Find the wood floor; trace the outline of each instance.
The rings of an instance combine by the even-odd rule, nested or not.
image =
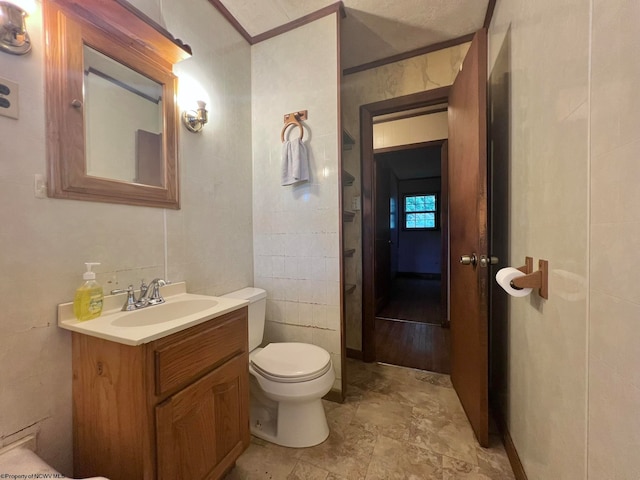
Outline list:
[[[376,318],[375,323],[375,331],[376,345],[375,349],[377,361],[390,364],[409,367],[440,373],[450,373],[450,330],[437,325],[407,321]]]
[[[441,310],[441,281],[437,279],[430,279],[406,277],[396,277],[391,281],[390,298],[389,303],[380,310],[376,316],[380,318],[408,320],[418,322],[440,325],[442,321]]]
[[[393,279],[390,303],[380,310],[375,320],[376,361],[441,373],[450,373],[450,330],[441,326],[441,280],[403,277]]]

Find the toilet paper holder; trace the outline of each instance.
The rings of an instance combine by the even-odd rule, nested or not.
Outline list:
[[[548,260],[539,260],[539,266],[537,271],[533,271],[533,257],[526,257],[524,266],[517,268],[526,275],[524,276],[516,278],[511,281],[511,286],[518,289],[529,288],[537,288],[540,296],[545,299],[548,299]]]

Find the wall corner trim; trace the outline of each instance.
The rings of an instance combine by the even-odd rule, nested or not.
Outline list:
[[[209,0],[210,4],[219,11],[222,15],[247,42],[251,45],[261,42],[292,30],[334,13],[338,13],[342,19],[346,16],[344,5],[342,0],[284,24],[254,36],[250,35],[242,25],[224,5],[221,0]]]
[[[475,32],[463,36],[429,45],[405,52],[404,52],[355,66],[346,68],[343,71],[343,75],[348,75],[379,67],[388,64],[397,62],[436,51],[462,44],[469,42],[474,38]]]
[[[209,3],[221,13],[222,15],[237,32],[251,45],[253,44],[253,38],[244,28],[225,6],[222,4],[221,0],[209,0]]]
[[[489,0],[489,3],[488,3],[484,21],[483,24],[483,28],[488,29],[490,25],[492,19],[496,4],[496,0]]]

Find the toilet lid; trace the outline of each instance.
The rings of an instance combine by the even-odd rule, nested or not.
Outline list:
[[[251,365],[264,377],[277,382],[298,382],[312,380],[326,373],[331,367],[330,356],[328,352],[320,347],[314,345],[302,343],[284,342],[286,343],[271,343],[251,357]]]

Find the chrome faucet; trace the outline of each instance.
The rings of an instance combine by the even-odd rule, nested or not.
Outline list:
[[[124,311],[132,311],[136,309],[136,302],[134,293],[134,289],[133,285],[129,285],[127,289],[115,289],[110,292],[113,295],[123,293],[127,293],[127,297],[123,306],[121,310]]]
[[[131,311],[149,306],[163,304],[165,301],[160,292],[159,288],[168,284],[171,283],[159,278],[155,278],[148,286],[143,279],[140,288],[140,297],[136,302],[134,289],[133,285],[129,285],[127,289],[115,289],[110,291],[111,295],[123,293],[127,293],[127,298],[121,310],[124,311]]]
[[[141,292],[140,297],[136,303],[135,301],[135,308],[143,308],[148,306],[161,304],[165,302],[165,301],[160,292],[159,288],[167,284],[165,280],[158,278],[153,279],[145,290],[144,285],[144,281],[141,287]]]

